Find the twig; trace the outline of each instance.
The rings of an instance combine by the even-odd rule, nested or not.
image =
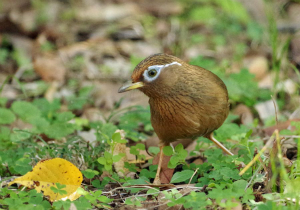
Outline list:
[[[283,141],[288,140],[285,138],[300,138],[300,135],[280,135],[286,139]]]
[[[283,156],[281,146],[281,142],[282,138],[280,138],[279,132],[277,129],[274,131],[276,138],[277,145],[278,149],[278,152],[277,156],[279,160],[282,171],[282,175],[285,180],[288,180],[288,176],[285,168],[283,160]]]
[[[185,187],[188,187],[189,186],[191,182],[193,177],[194,177],[197,172],[199,168],[197,168],[190,179],[188,185]]]
[[[109,191],[105,192],[102,193],[104,194],[113,194],[111,193],[117,190],[124,190],[130,188],[145,188],[156,189],[150,186],[144,185],[146,186],[144,186],[140,187],[142,186],[137,186],[123,187],[123,186],[115,188]]]
[[[259,152],[246,166],[239,174],[240,176],[244,174],[259,158],[269,146],[272,142],[274,134],[275,135],[273,132],[273,134],[269,139],[265,145]]]
[[[263,167],[266,172],[268,172],[268,171],[265,164],[264,163],[261,157],[259,156],[258,160],[259,160]]]
[[[122,187],[121,183],[115,179],[111,177],[108,177],[111,179],[115,181]]]
[[[253,180],[256,175],[260,170],[262,168],[262,164],[260,165],[259,166],[252,176],[247,185],[245,188],[245,190],[250,186]]]
[[[276,104],[274,99],[273,96],[271,96],[274,107],[275,111],[275,113],[276,125],[278,125],[278,116]]]
[[[113,192],[117,190],[124,190],[130,188],[143,188],[156,189],[150,186],[144,185],[146,186],[138,186],[122,187],[118,187],[111,190],[107,192],[102,192],[102,194],[108,194],[112,195]],[[188,188],[195,189],[192,191],[202,190],[203,187],[186,186],[179,185],[175,187],[174,188],[165,190],[166,191],[171,191],[173,189],[179,189]],[[150,193],[146,194],[134,195],[126,197],[127,198],[138,197],[142,197],[144,196],[157,194],[159,192],[161,191],[158,191],[158,192]],[[120,199],[115,199],[118,200],[122,200]]]

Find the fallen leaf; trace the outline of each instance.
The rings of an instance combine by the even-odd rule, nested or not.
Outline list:
[[[300,37],[298,36],[294,36],[294,38],[292,38],[291,43],[291,56],[293,61],[299,65],[300,63]]]
[[[289,23],[290,25],[294,24],[297,27],[299,25],[300,17],[300,4],[295,2],[291,2],[289,5],[288,3],[287,12],[289,19]]]
[[[275,102],[276,108],[276,110],[279,110],[276,102],[277,101],[273,102],[273,100],[269,100],[261,103],[259,103],[255,105],[255,109],[256,109],[258,113],[260,118],[263,120],[264,120],[270,117],[275,116],[275,109],[274,104]]]
[[[155,0],[149,1],[145,0],[141,2],[141,5],[142,9],[149,13],[151,13],[158,16],[163,16],[165,17],[169,15],[177,15],[181,13],[183,9],[182,5],[178,2],[170,0],[164,1],[159,0]]]
[[[162,166],[160,174],[160,179],[161,183],[170,183],[172,177],[174,172],[174,169],[169,169],[168,167],[168,163],[170,160],[171,156],[165,156],[164,154],[162,162]],[[192,147],[188,148],[188,151],[192,151],[192,148],[194,148],[193,140],[191,139],[181,139],[172,143],[173,147],[181,143],[184,147],[185,148],[189,147],[190,144],[191,146]],[[147,149],[152,146],[158,146],[159,142],[159,140],[157,136],[153,136],[155,137],[151,137],[145,142],[146,148]],[[157,165],[159,160],[159,153],[154,157],[153,161],[153,165]]]
[[[259,88],[266,89],[272,89],[274,83],[273,78],[274,78],[271,72],[270,74],[268,74],[258,82],[258,84]]]
[[[97,145],[97,138],[95,134],[96,133],[98,132],[94,129],[89,130],[91,131],[78,131],[78,136],[79,136],[84,140],[94,147]]]
[[[244,67],[248,68],[250,73],[254,74],[257,81],[259,81],[265,77],[267,73],[268,69],[268,62],[267,58],[261,55],[249,55],[251,56],[246,56],[243,61]]]
[[[232,199],[232,202],[237,204],[237,206],[231,208],[231,210],[243,210],[243,207],[240,201],[235,200],[237,199]]]
[[[29,172],[23,176],[15,179],[15,180],[9,183],[9,185],[16,183],[20,184],[29,188],[33,188],[37,190],[37,192],[43,192],[45,197],[49,199],[51,202],[59,200],[67,200],[65,199],[75,200],[81,196],[76,190],[79,188],[83,179],[82,174],[78,168],[70,162],[64,159],[58,158],[53,159],[45,160],[38,162],[31,172]],[[56,193],[49,188],[56,186],[56,183],[66,186],[61,189],[68,193],[66,194],[62,194]]]
[[[13,2],[11,1],[3,0],[5,1],[1,1],[1,12],[4,14],[14,9],[15,10],[30,6],[31,3],[30,0],[17,0]]]
[[[94,122],[99,121],[105,122],[105,120],[102,114],[98,108],[92,107],[88,107],[86,108],[85,108],[81,117],[81,118],[86,119],[90,122]]]
[[[46,99],[50,102],[52,102],[54,98],[54,96],[57,91],[59,85],[57,81],[53,81],[53,83],[52,81],[49,87],[46,91],[45,94],[44,93]]]
[[[300,107],[298,108],[291,114],[289,118],[290,120],[295,119],[300,119]]]
[[[300,119],[294,119],[292,120],[288,120],[284,122],[280,123],[279,123],[276,125],[268,127],[264,129],[263,130],[267,136],[271,136],[273,134],[275,130],[282,131],[280,130],[288,129],[290,125],[291,122],[296,121],[300,121]],[[289,129],[292,130],[292,129],[293,128]]]
[[[266,23],[267,19],[267,16],[265,10],[265,2],[262,0],[252,0],[250,1],[246,0],[242,0],[240,1],[247,10],[251,15],[253,18],[255,20],[262,24],[262,23]]]
[[[120,5],[118,4],[110,4],[108,5],[102,4],[97,1],[90,1],[91,3],[89,4],[87,3],[83,6],[79,8],[76,14],[76,18],[82,21],[96,22],[98,23],[102,21],[113,21],[126,18],[127,17],[132,17],[136,16],[140,13],[139,9],[135,4],[129,3]]]
[[[200,158],[195,159],[192,163],[196,164],[194,165],[199,165],[204,163],[204,160]]]
[[[293,80],[289,79],[286,80],[278,82],[278,84],[276,86],[276,90],[279,91],[283,90],[284,91],[287,93],[292,95],[292,94],[296,93],[297,89],[297,86]]]
[[[248,125],[253,123],[253,119],[254,119],[253,115],[250,109],[250,108],[243,104],[239,104],[233,111],[234,114],[239,116],[242,124],[247,125],[248,123]]]
[[[54,54],[46,54],[42,56],[36,56],[34,59],[33,63],[34,69],[39,76],[45,81],[50,82],[54,81],[63,82],[65,78],[66,70],[66,69],[60,57]]]
[[[121,54],[123,54],[129,56],[134,55],[140,58],[144,58],[150,56],[148,55],[154,54],[160,51],[160,46],[156,44],[150,44],[146,42],[142,41],[123,40],[121,40],[117,42],[116,45]],[[135,68],[133,67],[135,66],[131,66],[131,69]]]
[[[166,183],[166,184],[170,183],[172,177],[175,169],[169,169],[168,167],[168,163],[170,160],[171,156],[166,156],[164,155],[163,157],[161,170],[160,173],[160,180],[162,184]],[[158,165],[159,158],[159,154],[158,154],[154,157],[153,161],[153,165]]]
[[[130,147],[127,147],[126,150],[126,156],[129,163],[135,163],[133,164],[141,163],[145,163],[146,160],[152,159],[152,155],[151,157],[147,152],[148,151],[142,150],[141,150],[139,154],[142,155],[146,156],[145,157],[145,160],[141,160],[136,158],[136,156],[130,153]]]

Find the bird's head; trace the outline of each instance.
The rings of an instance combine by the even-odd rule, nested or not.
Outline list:
[[[155,54],[148,57],[139,63],[135,68],[133,72],[131,77],[132,79],[132,83],[127,85],[122,86],[119,90],[119,93],[135,89],[139,89],[140,90],[150,97],[160,96],[165,93],[170,93],[172,88],[176,82],[178,78],[179,74],[178,74],[186,63],[174,56],[169,55],[160,53],[161,54]]]

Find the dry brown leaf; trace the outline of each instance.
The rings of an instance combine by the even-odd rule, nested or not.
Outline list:
[[[256,109],[258,113],[260,118],[263,120],[267,119],[267,118],[275,116],[275,109],[274,104],[275,102],[276,110],[279,110],[276,101],[273,102],[273,100],[267,100],[269,101],[262,102],[255,105],[255,109]]]
[[[19,9],[29,6],[31,4],[30,0],[16,0],[14,1],[5,0],[1,1],[1,11],[3,14],[8,12],[14,9],[17,10],[15,9]]]
[[[163,157],[161,169],[160,174],[160,180],[162,184],[166,184],[170,183],[172,177],[174,172],[174,169],[169,169],[168,167],[168,163],[170,160],[171,156],[166,156],[164,155]],[[159,158],[159,154],[155,156],[153,160],[153,165],[158,165]]]
[[[276,86],[276,90],[278,91],[282,91],[282,90],[286,92],[287,93],[292,95],[292,94],[296,93],[296,92],[298,88],[295,82],[291,79],[289,79],[282,81],[278,82],[278,84]]]
[[[187,140],[183,142],[188,143],[190,144],[187,145],[183,144],[183,145],[185,149],[188,153],[188,157],[187,155],[186,160],[190,159],[191,158],[193,157],[191,156],[190,155],[190,154],[193,150],[194,152],[197,145],[197,141]],[[200,155],[200,151],[195,151],[198,152],[199,156]]]
[[[266,4],[265,4],[264,0],[250,0],[252,1],[244,0],[240,0],[240,1],[247,10],[252,17],[257,21],[260,23],[266,23],[267,19],[267,16],[265,10],[266,10],[265,7]]]
[[[300,107],[296,107],[298,108],[291,114],[289,118],[290,120],[295,119],[300,119]]]
[[[49,199],[51,202],[59,200],[66,199],[75,200],[81,196],[81,195],[77,193],[77,190],[80,186],[83,179],[82,174],[78,168],[70,162],[64,159],[58,158],[53,159],[45,160],[38,162],[31,172],[29,172],[23,176],[15,179],[15,180],[9,183],[9,185],[16,183],[20,184],[29,188],[33,188],[37,190],[37,192],[43,192],[45,197]],[[64,190],[68,193],[63,195],[54,192],[49,188],[56,187],[56,183],[59,183],[67,186],[61,190]]]
[[[254,74],[257,81],[259,81],[265,77],[267,73],[268,69],[268,61],[266,57],[259,55],[252,55],[250,56],[246,56],[243,61],[244,67],[248,68],[250,73]]]
[[[57,81],[52,81],[50,85],[46,91],[44,95],[45,98],[50,102],[52,102],[54,98],[54,96],[57,91],[57,89],[59,85]]]
[[[9,41],[13,44],[14,48],[18,49],[19,50],[25,54],[27,58],[31,59],[33,55],[33,51],[34,43],[30,38],[22,36],[16,35],[10,35],[9,37]]]
[[[154,0],[150,1],[146,0],[143,0],[141,3],[142,8],[147,12],[151,13],[155,15],[161,16],[176,15],[181,13],[183,9],[182,5],[178,2],[170,0],[163,0],[165,1],[158,0]]]
[[[275,78],[274,75],[270,74],[268,74],[258,82],[258,86],[261,88],[268,89],[272,89],[273,85],[274,85],[273,78]]]
[[[161,51],[159,45],[154,43],[150,44],[146,42],[142,41],[123,40],[120,40],[120,41],[116,43],[116,45],[121,54],[127,55],[129,56],[133,55],[137,56],[141,58],[147,57],[152,54],[154,54]],[[130,67],[133,68],[135,67]]]
[[[240,201],[235,200],[237,199],[232,199],[233,204],[234,203],[237,203],[237,206],[231,208],[231,210],[243,210],[243,207]]]
[[[298,35],[293,37],[291,41],[291,55],[292,59],[295,63],[300,64],[300,38],[299,36],[300,32]]]
[[[159,143],[159,138],[156,136],[152,136],[148,138],[145,142],[146,149],[148,149],[150,147],[158,147]]]
[[[161,172],[160,173],[160,179],[161,183],[170,183],[170,181],[173,175],[174,171],[174,169],[170,169],[166,166],[168,166],[169,159],[170,161],[171,156],[163,156]],[[172,143],[173,147],[177,147],[175,146],[181,143],[182,145],[183,143],[184,148],[187,148],[188,146],[188,151],[189,151],[193,150],[194,146],[193,141],[192,139],[181,139]],[[155,137],[151,137],[145,142],[146,146],[146,150],[147,149],[152,146],[158,146],[159,142],[159,140],[157,136],[153,136]],[[158,163],[159,158],[159,154],[158,154],[154,157],[153,161],[153,165],[157,165]]]
[[[97,59],[99,59],[99,55],[103,55],[104,54],[107,56],[115,57],[118,56],[118,50],[117,50],[114,42],[108,39],[102,38],[95,38],[85,41],[81,42],[77,42],[73,44],[63,47],[59,49],[60,56],[61,56],[63,60],[66,60],[79,54],[86,54],[84,53],[91,54],[94,50],[94,52],[97,56]]]
[[[136,16],[136,15],[140,14],[139,8],[134,4],[130,3],[120,5],[118,4],[107,4],[109,5],[99,3],[98,1],[90,1],[90,4],[86,4],[82,7],[78,8],[78,10],[76,14],[76,18],[82,21],[98,22],[96,23],[98,23],[102,21],[113,21],[128,17]]]
[[[96,133],[98,132],[94,129],[90,129],[89,131],[78,131],[78,136],[79,136],[84,140],[90,144],[90,145],[94,147],[97,146],[97,145],[99,142],[98,143],[97,138],[95,134]]]
[[[148,151],[143,150],[139,152],[141,153],[138,154],[143,155],[145,156],[145,160],[140,160],[136,158],[136,156],[130,153],[130,147],[127,147],[126,150],[126,155],[129,163],[135,163],[133,164],[141,163],[145,163],[146,160],[152,159],[152,155],[151,157],[147,152]]]
[[[243,104],[239,104],[233,111],[233,113],[239,116],[242,124],[248,125],[246,124],[251,124],[253,123],[253,119],[254,119],[253,115],[250,109],[250,108]]]
[[[54,81],[63,82],[65,78],[66,70],[66,69],[60,57],[54,54],[46,54],[44,55],[40,55],[35,57],[33,62],[34,68],[37,74],[45,81],[50,82]]]
[[[89,107],[85,108],[82,115],[81,114],[81,118],[86,119],[90,122],[97,122],[95,121],[105,122],[105,120],[102,114],[98,108],[92,107]]]
[[[15,24],[23,31],[25,32],[34,31],[36,26],[36,14],[37,14],[33,9],[29,9],[21,12],[20,10],[12,10],[9,14],[9,19]]]
[[[103,111],[108,111],[108,115],[109,114],[111,113],[111,109],[114,108],[116,102],[119,102],[122,98],[122,102],[120,108],[123,108],[135,105],[144,105],[144,106],[148,105],[148,99],[143,93],[139,91],[127,92],[123,94],[117,94],[118,90],[121,85],[121,83],[115,83],[107,81],[98,81],[94,83],[94,87],[95,85],[93,97],[95,98],[95,106],[100,108],[103,114]]]
[[[292,3],[288,4],[287,13],[289,17],[289,23],[295,25],[299,27],[300,17],[300,4],[295,2],[290,2]]]
[[[199,158],[195,159],[192,163],[196,164],[194,165],[199,165],[204,163],[203,159]]]
[[[280,123],[279,123],[276,125],[268,127],[262,130],[264,131],[266,135],[271,136],[274,132],[276,130],[280,131],[286,129],[288,129],[291,123],[291,122],[296,121],[300,121],[300,119],[295,119],[291,120],[288,120],[284,122]],[[293,128],[290,129],[293,130]]]

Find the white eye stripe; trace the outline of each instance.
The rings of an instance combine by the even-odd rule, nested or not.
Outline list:
[[[164,67],[167,67],[173,65],[177,65],[182,66],[182,64],[177,62],[172,62],[172,63],[164,65]]]
[[[172,65],[179,65],[179,66],[183,65],[177,62],[172,62],[172,63],[164,65],[157,65],[149,66],[148,69],[144,71],[143,75],[145,80],[149,82],[151,82],[155,80],[159,75],[162,69],[168,67]],[[154,69],[158,72],[157,73],[154,77],[149,77],[148,75],[148,71]]]

